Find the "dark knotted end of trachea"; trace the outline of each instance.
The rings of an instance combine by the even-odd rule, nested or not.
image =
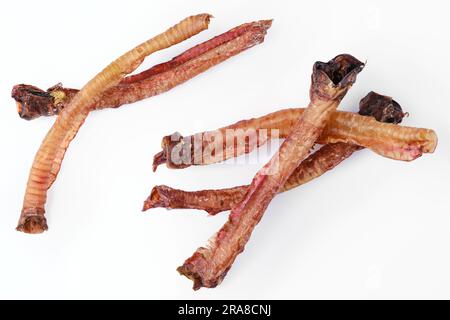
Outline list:
[[[401,106],[391,97],[379,94],[371,90],[360,102],[359,107],[359,114],[361,115],[374,117],[378,121],[388,123],[392,123],[396,124],[401,123],[404,117],[408,114],[403,111]]]
[[[17,110],[20,117],[27,120],[31,120],[39,117],[43,115],[52,115],[56,113],[54,109],[54,97],[48,92],[34,86],[24,84],[20,84],[13,87],[11,95],[16,101],[17,105]]]
[[[310,96],[312,101],[316,99],[327,100],[341,99],[356,80],[357,76],[362,70],[365,64],[349,54],[341,54],[327,62],[316,62],[313,67],[312,80],[310,92]]]

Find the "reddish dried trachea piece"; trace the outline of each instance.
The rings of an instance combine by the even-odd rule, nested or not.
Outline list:
[[[207,247],[199,248],[177,271],[194,281],[194,290],[203,287],[214,287],[221,283],[232,265],[238,254],[242,252],[255,227],[262,217],[267,207],[273,198],[283,186],[296,167],[305,159],[324,128],[331,115],[354,82],[358,73],[363,69],[364,64],[352,56],[344,54],[336,57],[327,63],[320,62],[314,63],[310,93],[311,102],[275,155],[255,176],[242,201],[232,208],[228,221],[210,241]]]
[[[212,67],[245,50],[263,42],[267,31],[271,26],[272,20],[262,20],[243,24],[196,46],[186,51],[167,62],[153,66],[149,69],[138,74],[126,77],[116,86],[107,90],[98,101],[91,108],[95,110],[107,108],[116,108],[126,104],[138,101],[167,91],[178,85],[183,83]],[[21,84],[14,86],[11,96],[16,100],[18,113],[21,118],[29,120],[42,116],[50,116],[57,115],[72,99],[78,91],[77,89],[64,88],[62,84],[58,84],[45,91],[31,85]]]
[[[119,84],[126,74],[132,73],[143,61],[147,56],[155,52],[169,47],[185,40],[208,28],[211,16],[207,14],[201,14],[188,17],[164,32],[144,42],[127,52],[111,63],[87,83],[83,87],[60,113],[44,139],[37,152],[30,171],[24,197],[22,209],[16,230],[27,233],[42,233],[48,228],[45,216],[45,207],[48,191],[57,177],[67,149],[86,119],[92,109],[92,105],[100,98],[105,91]]]
[[[143,211],[154,208],[181,209],[193,209],[204,210],[210,215],[214,215],[231,209],[243,199],[250,185],[246,185],[229,188],[194,191],[187,191],[176,189],[164,185],[154,186],[149,196],[144,203]],[[326,144],[307,158],[297,167],[285,183],[283,187],[279,192],[284,192],[304,184],[320,176],[335,167],[344,160],[349,157],[356,151],[363,149],[362,147],[344,143]]]
[[[250,185],[246,185],[229,188],[219,189],[212,189],[196,191],[187,191],[176,189],[164,185],[154,186],[149,196],[144,202],[143,211],[154,208],[179,209],[193,209],[204,210],[210,215],[215,215],[221,212],[230,210],[243,199]],[[283,187],[279,192],[283,192],[299,186],[312,180],[332,169],[355,152],[363,147],[342,143],[329,144],[322,147],[303,161],[294,171],[285,183]]]
[[[151,68],[136,75],[131,75],[125,78],[121,83],[123,84],[135,82],[167,71],[177,67],[206,53],[236,39],[241,38],[239,42],[235,43],[236,48],[242,51],[263,42],[268,29],[272,26],[272,20],[261,20],[243,24],[189,49],[167,62],[156,65]],[[231,50],[227,52],[220,51],[230,57],[235,54]],[[247,37],[242,38],[241,37],[247,34]]]
[[[222,189],[194,191],[187,191],[171,188],[164,185],[153,187],[150,195],[144,203],[143,211],[153,208],[161,207],[169,209],[197,209],[207,211],[209,215],[214,215],[220,212],[229,210],[242,200],[250,185]],[[363,149],[360,146],[342,143],[335,143],[324,146],[304,160],[293,172],[284,185],[280,192],[284,192],[304,184],[314,179],[331,170],[344,160],[351,156],[354,152]],[[372,91],[365,97],[361,100],[359,114],[375,117],[379,121],[393,123],[400,123],[405,115],[400,106],[390,97],[378,94]]]
[[[143,211],[154,208],[179,209],[195,209],[207,211],[209,215],[214,215],[223,211],[229,210],[237,203],[242,200],[249,186],[248,185],[216,190],[187,191],[176,189],[164,185],[160,185],[153,188],[149,196],[144,203]]]

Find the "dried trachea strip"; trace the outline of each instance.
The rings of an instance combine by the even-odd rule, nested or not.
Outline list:
[[[294,170],[306,157],[321,133],[331,115],[356,79],[357,74],[362,70],[364,64],[349,55],[340,55],[327,63],[319,62],[314,63],[310,93],[311,102],[275,155],[255,176],[243,199],[231,211],[228,221],[210,241],[208,246],[200,248],[177,270],[182,274],[194,281],[194,290],[203,287],[215,287],[221,282],[231,267],[238,254],[242,252],[256,225],[262,217],[267,207],[273,198],[280,190]]]
[[[59,115],[41,145],[36,155],[31,168],[24,198],[22,211],[16,230],[28,233],[41,233],[47,229],[45,214],[45,207],[47,196],[47,192],[57,177],[66,151],[69,145],[86,119],[94,104],[107,89],[119,84],[124,77],[135,70],[143,61],[145,57],[156,51],[164,49],[187,39],[207,28],[211,17],[208,13],[189,17],[164,32],[132,49],[111,63],[84,86],[73,98]]]
[[[181,209],[195,209],[207,211],[209,215],[214,215],[223,211],[229,210],[242,200],[249,186],[240,186],[232,188],[203,190],[197,191],[187,191],[176,189],[163,185],[158,185],[153,188],[149,196],[144,202],[143,211],[154,208]]]
[[[242,200],[250,185],[222,189],[194,191],[185,191],[176,189],[162,185],[153,187],[150,195],[144,203],[143,210],[160,207],[171,209],[180,208],[197,209],[207,211],[210,215],[214,215],[220,212],[229,210]],[[280,192],[286,191],[304,184],[320,176],[326,172],[332,169],[355,152],[363,148],[356,145],[341,143],[335,143],[324,146],[304,160],[293,172],[284,185]],[[366,97],[361,100],[359,114],[363,114],[368,116],[372,116],[379,121],[391,123],[400,123],[405,115],[402,110],[399,104],[390,97],[378,94],[374,92],[370,92]]]
[[[250,186],[246,185],[229,188],[219,189],[213,189],[197,191],[187,191],[176,189],[164,185],[154,186],[149,196],[144,203],[143,211],[153,208],[160,207],[170,209],[192,209],[205,210],[208,214],[213,215],[231,209],[244,198],[247,191]],[[320,176],[326,172],[332,169],[355,152],[362,149],[362,147],[343,143],[338,143],[334,144],[329,144],[322,147],[303,161],[294,171],[285,183],[283,187],[279,192],[283,192],[299,186],[308,182]]]
[[[214,53],[217,55],[221,54],[225,56],[225,59],[231,57],[237,53],[254,46],[263,42],[267,31],[271,26],[273,20],[261,20],[240,25],[228,31],[189,49],[167,62],[156,65],[147,70],[135,75],[131,75],[125,78],[121,83],[122,84],[135,82],[162,73],[179,66],[227,43],[237,39],[241,40],[235,42],[225,50]]]
[[[283,109],[258,118],[243,120],[231,125],[212,131],[208,131],[185,137],[178,133],[163,137],[161,145],[162,151],[154,155],[153,166],[154,171],[160,164],[166,164],[167,168],[180,169],[195,165],[207,165],[235,157],[252,151],[272,138],[271,133],[275,131],[280,138],[286,138],[292,130],[295,120],[302,115],[305,109],[301,108]],[[419,157],[424,153],[431,153],[435,150],[437,143],[437,137],[434,130],[401,126],[397,126],[392,123],[382,123],[378,121],[392,122],[396,107],[394,103],[391,108],[385,110],[386,114],[376,114],[377,119],[366,117],[350,112],[337,111],[332,114],[329,122],[317,142],[321,144],[325,144],[341,142],[353,144],[368,148],[380,155],[396,160],[410,161]],[[211,148],[214,142],[207,138],[213,136],[223,136],[223,148],[215,148],[215,154],[204,151]],[[259,139],[245,139],[245,136],[250,130]],[[236,141],[245,141],[245,146],[241,148],[236,148]],[[259,135],[264,130],[265,135]],[[228,143],[231,139],[235,143]]]
[[[162,93],[171,89],[176,86],[185,82],[212,67],[245,50],[263,42],[265,35],[271,24],[272,20],[262,20],[254,22],[243,24],[196,46],[186,51],[167,62],[154,66],[149,69],[138,74],[126,77],[118,85],[107,90],[102,96],[92,107],[93,109],[114,108]],[[50,116],[58,114],[72,99],[78,91],[77,89],[64,88],[60,83],[45,91],[30,85],[21,84],[15,86],[12,91],[12,97],[16,100],[18,113],[21,118],[29,120],[42,116]]]

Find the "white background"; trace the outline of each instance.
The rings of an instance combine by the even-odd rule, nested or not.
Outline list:
[[[90,1],[67,1],[0,2],[1,53],[0,80],[0,298],[185,298],[190,299],[255,298],[450,298],[450,206],[449,202],[450,158],[448,93],[450,87],[448,2],[338,1],[141,1]],[[161,209],[140,213],[142,202],[156,183],[190,190],[225,187],[248,183],[267,157],[258,165],[214,165],[175,171],[162,167],[155,173],[151,172],[152,155],[159,151],[161,136],[177,131],[188,134],[229,124],[241,119],[263,115],[281,108],[307,105],[312,64],[317,60],[327,61],[344,51],[369,62],[340,108],[356,112],[359,99],[371,90],[393,96],[411,116],[404,121],[405,125],[425,127],[435,129],[440,139],[436,152],[408,163],[385,159],[366,150],[357,153],[331,172],[305,186],[276,197],[223,283],[216,289],[191,290],[192,282],[178,275],[176,268],[224,224],[228,213],[208,218],[204,212]],[[231,59],[165,94],[118,109],[92,113],[71,145],[58,178],[49,193],[46,211],[50,230],[42,235],[27,235],[15,231],[30,166],[35,153],[54,119],[44,118],[29,122],[18,118],[10,92],[13,85],[19,83],[34,84],[44,89],[61,81],[67,86],[78,88],[119,55],[189,15],[208,11],[215,16],[208,30],[182,44],[150,57],[143,67],[167,60],[187,48],[242,23],[260,19],[275,18],[265,42]]]

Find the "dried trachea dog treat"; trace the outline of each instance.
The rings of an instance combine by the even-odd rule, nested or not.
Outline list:
[[[159,165],[164,164],[169,168],[180,169],[195,165],[206,165],[222,161],[248,153],[267,142],[271,137],[272,132],[276,132],[278,138],[286,138],[290,133],[295,122],[304,112],[304,108],[292,108],[282,110],[257,118],[242,120],[234,124],[212,131],[208,131],[185,137],[178,133],[163,137],[161,145],[162,151],[154,155],[153,166],[154,172]],[[391,107],[383,109],[385,113],[373,114],[375,118],[363,116],[349,112],[337,111],[333,114],[317,142],[321,144],[326,144],[342,142],[357,145],[368,148],[380,155],[396,160],[410,161],[419,157],[424,153],[433,153],[437,144],[437,137],[434,130],[393,125],[394,121],[400,116],[396,102],[391,99]],[[215,142],[206,137],[219,136],[224,137],[222,148],[215,148],[215,154],[206,152]],[[253,132],[257,139],[245,139],[245,135],[249,132]],[[241,148],[236,148],[236,141],[245,141],[245,146]],[[374,94],[368,94],[365,99],[374,99]],[[369,114],[371,110],[365,110],[363,115]],[[261,135],[262,130],[265,134]]]
[[[310,103],[293,127],[291,132],[272,159],[257,173],[243,198],[237,205],[233,207],[227,222],[209,242],[208,246],[199,248],[177,271],[194,281],[194,290],[203,287],[215,287],[222,281],[231,267],[238,254],[242,252],[255,227],[262,217],[268,205],[295,169],[306,157],[323,130],[331,115],[354,82],[358,73],[362,70],[364,64],[350,55],[339,55],[327,63],[317,62],[314,65],[310,90]]]
[[[93,105],[107,89],[117,85],[126,75],[132,72],[142,63],[146,56],[154,52],[172,46],[208,28],[211,15],[207,14],[200,14],[185,19],[165,32],[145,42],[126,53],[113,62],[84,86],[73,98],[59,115],[41,145],[36,155],[31,168],[24,198],[22,210],[17,229],[27,233],[40,233],[48,229],[45,217],[45,206],[48,190],[55,180],[60,169],[66,150],[90,112]]]

